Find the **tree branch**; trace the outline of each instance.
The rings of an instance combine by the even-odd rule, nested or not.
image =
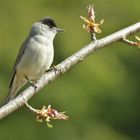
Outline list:
[[[77,63],[81,62],[84,58],[93,53],[98,49],[102,48],[112,43],[116,42],[120,40],[125,36],[126,37],[131,34],[133,34],[140,31],[140,22],[139,22],[135,24],[119,31],[103,38],[95,42],[93,41],[89,44],[83,48],[63,61],[55,67],[56,68],[44,74],[40,79],[36,81],[36,86],[37,86],[36,90],[31,86],[29,87],[25,90],[18,96],[16,98],[0,108],[0,119],[1,119],[7,116],[22,106],[25,105],[28,100],[37,93],[46,85],[53,81],[58,77],[64,73]]]
[[[126,43],[128,45],[133,46],[139,48],[140,48],[140,38],[137,36],[134,37],[136,38],[138,42],[135,42],[131,40],[129,40],[125,37],[122,38],[122,42]]]

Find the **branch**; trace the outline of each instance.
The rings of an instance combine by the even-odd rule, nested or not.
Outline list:
[[[63,61],[55,67],[56,68],[44,74],[40,79],[36,81],[36,87],[37,85],[36,91],[33,86],[28,87],[26,90],[25,90],[18,96],[16,98],[0,108],[0,119],[4,118],[5,117],[27,103],[28,100],[37,93],[46,85],[53,81],[58,77],[64,73],[71,68],[71,67],[80,62],[86,57],[93,53],[97,50],[106,46],[110,44],[121,40],[124,36],[126,37],[131,34],[133,34],[140,31],[140,22],[139,22],[135,24],[119,31],[103,38],[95,42],[93,41],[89,44],[80,50]]]
[[[131,40],[129,40],[125,37],[122,38],[122,42],[126,43],[128,45],[133,46],[139,48],[140,48],[140,38],[137,36],[134,37],[136,38],[138,42],[135,42]]]

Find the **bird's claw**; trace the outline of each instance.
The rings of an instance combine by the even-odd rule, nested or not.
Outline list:
[[[56,66],[54,64],[53,66],[46,70],[45,72],[49,72],[53,70],[57,70]]]
[[[37,89],[37,85],[35,83],[32,82],[30,83],[32,87],[33,86],[35,90]]]
[[[37,85],[27,77],[26,78],[30,84],[30,85],[34,87],[35,91],[37,89]]]

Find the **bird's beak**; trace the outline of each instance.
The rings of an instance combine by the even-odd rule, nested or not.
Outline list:
[[[60,29],[62,28],[55,27],[55,30],[58,32],[64,32],[66,30],[64,29]]]

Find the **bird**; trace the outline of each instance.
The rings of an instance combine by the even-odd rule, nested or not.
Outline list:
[[[54,57],[54,48],[53,41],[57,33],[60,32],[64,31],[65,30],[57,27],[55,22],[52,18],[48,17],[45,17],[40,20],[36,22],[32,25],[31,30],[29,34],[21,46],[14,65],[12,72],[11,80],[9,88],[9,92],[5,100],[5,103],[9,102],[10,100],[14,99],[17,93],[25,84],[29,82],[30,84],[35,85],[34,82],[36,80],[42,76],[50,67],[53,61]]]

